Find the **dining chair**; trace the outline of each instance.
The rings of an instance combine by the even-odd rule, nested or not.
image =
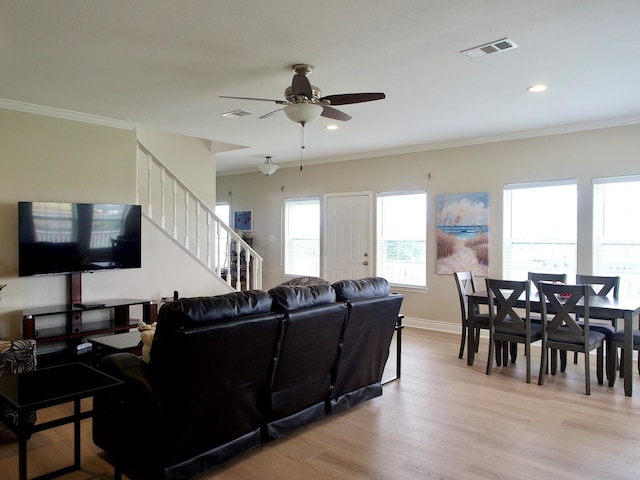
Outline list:
[[[564,352],[571,351],[584,353],[586,395],[590,395],[590,351],[597,349],[597,376],[599,384],[603,384],[603,368],[604,346],[607,335],[601,332],[592,331],[590,327],[589,300],[589,287],[585,285],[570,285],[539,282],[538,287],[540,293],[542,320],[542,347],[540,369],[538,384],[543,386],[545,378],[548,354],[551,349],[559,350]],[[575,316],[579,312],[584,322],[582,326],[576,321]]]
[[[567,279],[567,275],[564,273],[548,273],[528,272],[528,279],[531,283],[531,285],[538,289],[538,283],[542,281],[543,282],[555,282],[566,283]]]
[[[525,348],[526,366],[526,382],[531,383],[531,353],[530,348],[532,343],[542,338],[541,325],[531,324],[530,311],[530,281],[512,281],[487,278],[486,282],[488,297],[490,323],[489,324],[489,350],[486,373],[488,375],[492,374],[494,348],[501,346],[505,351],[507,342],[514,344],[523,343]],[[516,310],[516,302],[524,295],[525,300],[524,317]]]
[[[459,359],[463,358],[463,355],[467,337],[467,333],[469,333],[469,342],[472,338],[475,344],[473,347],[477,353],[479,343],[480,329],[489,329],[489,318],[488,314],[481,314],[477,306],[474,307],[473,311],[469,312],[468,295],[477,291],[474,273],[470,271],[462,271],[460,272],[454,272],[454,276],[456,283],[460,304],[462,332],[461,333],[461,340],[459,354]],[[473,328],[474,336],[470,333]]]
[[[619,367],[621,379],[624,375],[624,357],[625,353],[624,348],[624,338],[625,334],[624,329],[615,332],[609,339],[610,346],[610,350],[608,350],[613,356],[613,361],[608,362],[607,366],[608,370],[609,387],[614,387],[616,375],[615,372],[615,368],[617,365],[617,351],[620,347],[621,353],[620,369]],[[640,351],[640,330],[633,330],[632,334],[633,336],[633,350]],[[638,372],[640,375],[640,353],[638,356]]]
[[[567,273],[552,273],[532,272],[528,272],[528,279],[531,283],[531,285],[535,287],[538,294],[541,297],[538,287],[538,282],[552,282],[567,283]],[[557,367],[557,355],[554,349],[551,353],[551,368],[553,373],[555,374]],[[564,371],[567,359],[566,352],[561,352],[560,356],[561,364],[561,370]],[[533,315],[531,318],[532,323],[537,324],[541,324],[541,317],[538,315]]]
[[[576,284],[584,284],[589,286],[589,295],[604,297],[611,296],[615,299],[618,299],[619,295],[620,276],[597,276],[576,274]],[[608,336],[613,335],[617,329],[617,317],[592,316],[591,320],[595,319],[610,322],[610,324],[595,322],[591,323],[590,327],[592,331],[599,331]],[[609,374],[609,367],[610,357],[607,355],[607,374]],[[577,364],[577,352],[574,352],[574,364]],[[580,321],[579,325],[584,325]],[[605,350],[609,351],[607,346]]]

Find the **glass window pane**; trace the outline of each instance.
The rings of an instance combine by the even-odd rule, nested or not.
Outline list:
[[[318,197],[310,199],[285,199],[284,247],[285,252],[285,275],[297,275],[320,276],[320,202]]]
[[[621,294],[640,296],[640,206],[635,199],[640,188],[640,181],[636,180],[623,181],[617,180],[609,182],[604,180],[594,185],[594,234],[593,269],[595,275],[612,276],[621,276],[620,288]]]
[[[426,287],[426,209],[427,203],[426,192],[400,192],[396,194],[380,194],[377,199],[377,249],[376,274],[387,279],[392,284]]]
[[[548,185],[543,182],[538,186],[534,184],[526,187],[516,188],[505,187],[503,209],[503,277],[507,279],[521,280],[526,278],[529,271],[544,273],[565,273],[570,278],[576,274],[577,254],[577,185],[573,183]]]

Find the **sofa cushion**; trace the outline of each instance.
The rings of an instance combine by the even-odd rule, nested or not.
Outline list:
[[[349,280],[342,280],[337,282],[332,285],[336,293],[337,300],[342,301],[352,300],[364,298],[381,297],[389,295],[390,291],[390,287],[388,282],[385,278],[379,277],[370,277],[368,278]]]
[[[267,292],[260,290],[250,290],[208,297],[202,297],[182,298],[177,301],[168,303],[162,306],[160,312],[160,325],[163,318],[171,318],[172,326],[185,328],[225,322],[235,318],[269,313],[271,309],[271,298]]]
[[[314,285],[296,286],[290,286],[282,285],[272,288],[269,292],[273,300],[273,311],[286,312],[312,306],[334,303],[336,300],[335,290],[329,285],[315,284]]]

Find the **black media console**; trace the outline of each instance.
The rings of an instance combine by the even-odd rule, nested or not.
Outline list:
[[[87,337],[112,333],[123,333],[137,327],[139,319],[132,318],[130,312],[131,307],[142,306],[142,320],[149,324],[157,321],[157,304],[149,300],[125,298],[103,300],[99,303],[83,303],[81,297],[81,291],[79,275],[73,274],[70,279],[70,302],[66,304],[28,308],[23,311],[23,339],[36,339],[38,346],[38,366],[46,366],[81,360],[83,349],[77,347],[87,342]],[[98,319],[93,318],[89,321],[83,321],[83,312],[109,311]],[[56,322],[56,326],[49,326],[45,320],[55,315],[65,315],[65,322]]]

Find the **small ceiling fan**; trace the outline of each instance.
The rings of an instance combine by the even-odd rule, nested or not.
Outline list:
[[[259,118],[262,119],[270,117],[284,111],[288,118],[295,122],[299,123],[303,126],[321,116],[335,120],[344,121],[350,120],[352,117],[332,106],[344,105],[385,99],[385,93],[354,93],[323,96],[321,91],[318,87],[311,85],[307,77],[313,70],[313,66],[306,64],[296,64],[291,67],[294,74],[291,86],[287,87],[284,94],[286,100],[277,100],[246,97],[220,96],[224,98],[273,102],[284,107],[268,113]]]

